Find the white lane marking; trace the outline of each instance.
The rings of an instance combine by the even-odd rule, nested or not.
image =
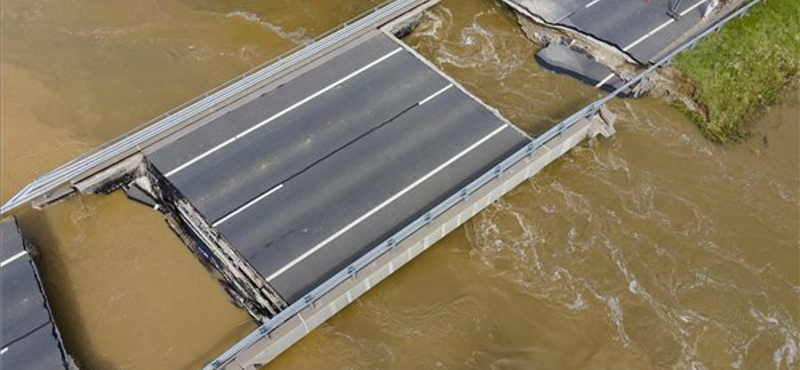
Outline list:
[[[194,158],[188,161],[182,165],[168,172],[165,176],[169,177],[177,173],[239,139],[295,109],[303,105],[309,101],[319,96],[358,75],[403,50],[403,48],[399,47],[393,51],[370,63],[322,89],[287,108],[253,126],[230,139],[214,147]]]
[[[671,18],[671,19],[651,31],[632,43],[623,49],[623,51],[627,51],[634,47],[643,41],[667,26],[676,21]],[[702,0],[680,13],[680,16],[684,16],[704,3],[709,0]]]
[[[276,191],[281,189],[285,184],[280,184],[253,200],[235,210],[212,224],[213,227],[216,227],[226,221],[250,207],[261,200],[265,198]],[[431,100],[442,93],[454,86],[452,83],[448,85],[429,96],[418,103],[420,106]]]
[[[643,36],[632,43],[623,49],[623,51],[627,51],[640,43],[665,27],[669,25],[675,21],[674,19],[671,19],[659,26]]]
[[[602,0],[593,0],[593,1],[589,3],[584,7],[587,8],[588,8],[592,6],[601,1]]]
[[[2,348],[0,351],[0,355],[5,354],[7,351],[8,353],[8,347],[4,347],[6,348]]]
[[[420,106],[431,100],[452,87],[454,87],[452,83],[434,93],[421,101],[417,104]]]
[[[684,11],[680,13],[680,16],[684,16],[704,3],[708,1],[709,0],[702,0],[690,7]]]
[[[596,88],[600,88],[601,87],[614,77],[615,75],[616,74],[612,73],[595,85]]]
[[[230,144],[237,139],[233,137],[203,153],[200,155],[188,161],[182,165],[174,169],[166,174],[167,177],[171,176],[180,171],[202,159],[216,151]]]
[[[493,137],[509,125],[504,124],[470,146],[413,183],[349,224],[337,232],[304,253],[296,258],[265,279],[270,282],[280,275],[296,265],[303,260],[368,218],[422,183],[459,159],[477,147]]]
[[[238,214],[242,212],[256,203],[277,191],[284,187],[284,183],[274,187],[265,193],[245,204],[218,220],[213,223],[212,226],[215,227],[228,220]]]
[[[25,251],[21,251],[15,255],[5,260],[0,263],[0,268],[4,267],[14,261],[18,259],[27,254],[27,252]]]

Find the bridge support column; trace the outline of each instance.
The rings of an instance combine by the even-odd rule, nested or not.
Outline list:
[[[615,127],[616,115],[607,108],[604,106],[599,109],[599,113],[594,116],[590,119],[591,123],[587,133],[590,139],[602,134],[603,138],[608,138],[612,136],[616,133]]]

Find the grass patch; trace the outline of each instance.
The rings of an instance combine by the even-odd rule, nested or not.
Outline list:
[[[707,110],[707,116],[696,115],[690,118],[697,123],[703,133],[712,140],[719,142],[734,141],[746,135],[742,125],[766,105],[773,103],[780,98],[783,86],[800,71],[800,0],[770,0],[756,5],[742,18],[732,20],[717,33],[708,36],[693,49],[681,53],[675,60],[673,64],[692,80],[697,88],[695,97]]]

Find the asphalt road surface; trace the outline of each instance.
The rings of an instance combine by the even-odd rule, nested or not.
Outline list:
[[[416,218],[527,143],[523,135],[384,34],[380,34],[175,141],[146,155],[152,163],[289,303],[295,301]]]
[[[684,0],[677,9],[678,0],[569,0],[565,1],[553,0],[505,0],[515,3],[548,22],[572,28],[617,47],[642,64],[654,63],[673,43],[681,38],[702,20],[702,13],[709,0]]]

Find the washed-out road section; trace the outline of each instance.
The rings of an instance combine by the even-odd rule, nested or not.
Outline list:
[[[288,81],[168,144],[144,152],[150,163],[257,272],[290,305],[409,223],[529,142],[526,136],[383,32],[377,34]]]

